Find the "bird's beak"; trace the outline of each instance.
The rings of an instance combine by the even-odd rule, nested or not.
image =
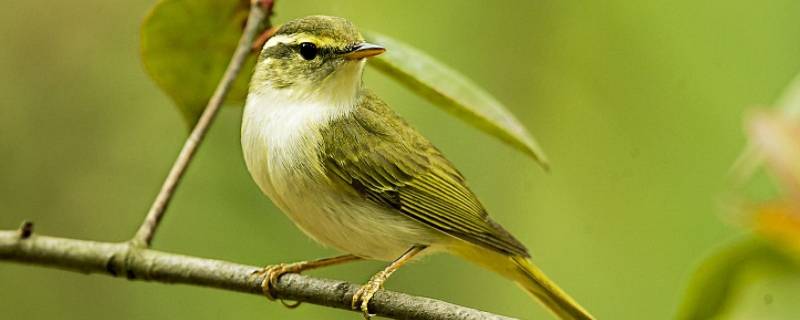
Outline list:
[[[364,42],[355,46],[351,51],[344,54],[344,58],[347,60],[358,60],[364,58],[372,57],[380,54],[386,51],[384,47],[377,45],[365,42]]]

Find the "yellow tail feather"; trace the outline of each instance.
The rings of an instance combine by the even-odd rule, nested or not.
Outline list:
[[[511,257],[510,259],[517,265],[519,274],[514,280],[525,290],[536,297],[554,313],[562,319],[595,319],[590,314],[568,295],[563,291],[529,260],[523,257]]]
[[[562,320],[591,320],[595,318],[563,291],[527,258],[519,256],[508,256],[495,251],[468,244],[454,247],[453,251],[461,256],[482,266],[490,269],[514,281],[526,291],[535,297],[552,312]]]

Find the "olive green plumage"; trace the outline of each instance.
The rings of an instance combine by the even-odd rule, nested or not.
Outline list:
[[[529,256],[525,247],[517,240],[489,217],[480,202],[467,187],[464,178],[442,154],[429,141],[400,118],[378,97],[370,90],[363,90],[351,116],[335,120],[322,130],[323,144],[319,154],[329,178],[341,181],[371,201],[396,211],[452,236],[508,254]]]
[[[307,17],[300,19],[296,19],[283,24],[275,35],[293,35],[303,33],[313,35],[317,37],[324,38],[335,39],[336,43],[344,45],[356,44],[363,41],[363,38],[353,23],[348,20],[339,17],[316,15]]]
[[[359,289],[352,303],[369,316],[368,301],[393,271],[423,253],[445,252],[457,255],[513,280],[562,319],[592,319],[591,315],[564,292],[531,262],[527,249],[513,236],[488,216],[486,210],[467,186],[464,177],[426,138],[399,117],[375,94],[364,87],[361,79],[366,58],[381,54],[385,49],[377,45],[366,43],[353,24],[339,17],[313,16],[287,22],[265,45],[252,78],[242,123],[242,145],[247,167],[259,187],[304,232],[319,242],[360,258],[395,261]]]

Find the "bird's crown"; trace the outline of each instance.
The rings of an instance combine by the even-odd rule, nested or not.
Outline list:
[[[288,22],[281,26],[274,36],[281,37],[293,37],[307,38],[304,40],[316,40],[319,47],[336,47],[345,45],[354,45],[358,43],[363,42],[363,38],[353,23],[343,18],[328,16],[317,15],[296,19]]]

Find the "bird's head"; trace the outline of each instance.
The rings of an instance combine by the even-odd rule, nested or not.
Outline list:
[[[266,43],[261,52],[251,84],[251,93],[266,90],[280,91],[297,99],[323,99],[336,101],[338,96],[344,99],[355,96],[361,83],[361,76],[366,58],[377,55],[385,51],[383,47],[365,42],[362,36],[351,22],[342,18],[326,16],[310,16],[288,22],[281,26]]]

